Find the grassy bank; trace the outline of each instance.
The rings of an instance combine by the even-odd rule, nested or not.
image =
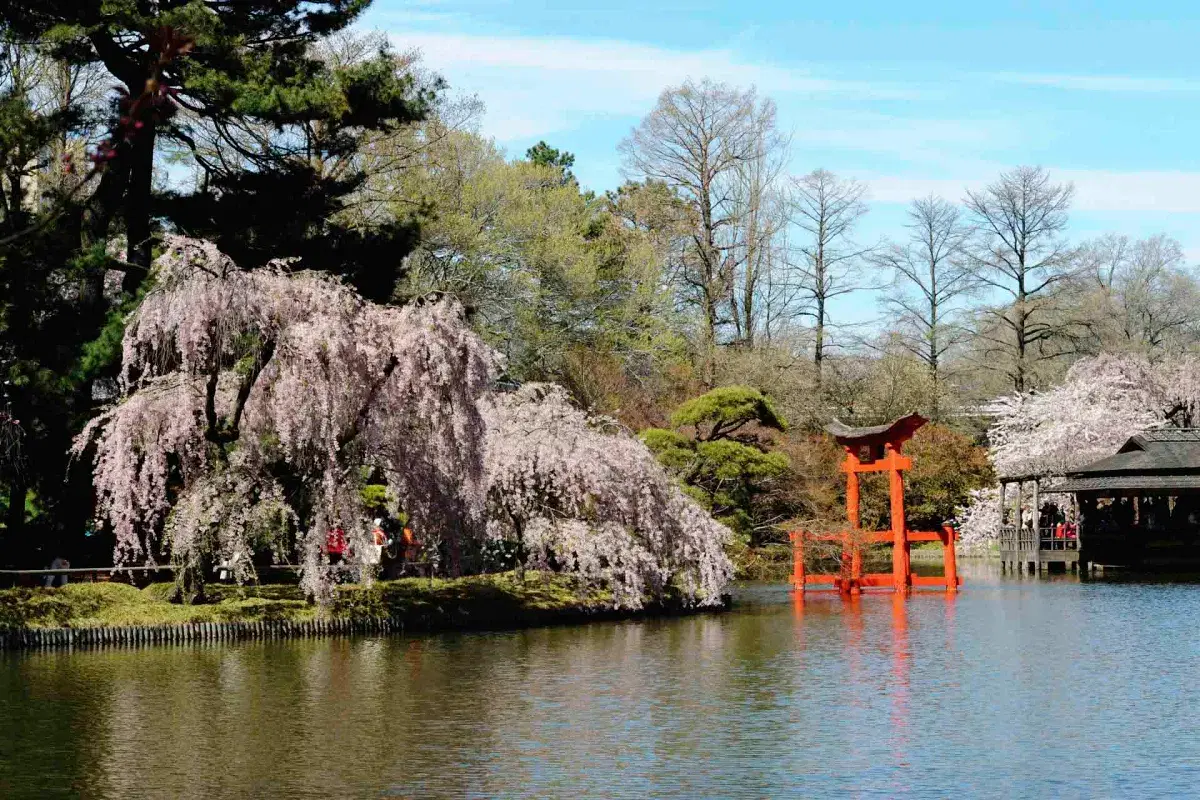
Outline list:
[[[297,586],[274,585],[251,587],[211,586],[209,603],[188,606],[167,602],[170,584],[158,584],[142,589],[119,583],[74,584],[54,589],[12,589],[0,591],[0,628],[84,628],[238,622],[310,621],[319,617],[353,620],[388,618],[402,621],[406,629],[427,630],[462,628],[508,628],[629,615],[612,611],[610,595],[566,576],[530,572],[521,580],[513,572],[448,580],[413,578],[379,582],[370,587],[339,586],[333,606],[323,610],[304,599]],[[663,613],[671,609],[657,608],[646,613]]]

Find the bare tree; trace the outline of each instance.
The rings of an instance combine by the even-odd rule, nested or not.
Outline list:
[[[774,105],[768,101],[760,102],[754,89],[740,90],[706,80],[697,83],[690,81],[662,92],[654,109],[619,146],[629,177],[643,177],[663,182],[686,203],[690,211],[690,243],[679,275],[683,300],[700,311],[702,376],[710,386],[714,377],[714,357],[720,329],[732,322],[730,310],[739,257],[746,257],[746,238],[735,233],[746,213],[746,202],[739,202],[738,188],[748,166],[762,158],[764,130],[774,131]]]
[[[1133,351],[1153,357],[1181,351],[1196,342],[1200,329],[1195,310],[1200,301],[1200,283],[1195,270],[1187,265],[1180,242],[1162,234],[1140,240],[1109,234],[1079,248],[1080,279],[1084,292],[1082,301],[1093,334],[1095,351]]]
[[[86,139],[100,128],[105,104],[107,73],[97,65],[74,65],[54,56],[46,43],[24,41],[10,31],[0,32],[0,94],[4,97],[10,117],[20,107],[26,116],[7,119],[12,131],[0,153],[0,213],[7,219],[30,213],[57,201],[48,195],[64,193],[83,180],[80,175],[70,175],[63,158],[68,154],[81,160]]]
[[[774,103],[768,100],[761,104],[751,119],[753,157],[736,165],[732,184],[735,209],[735,222],[726,228],[720,238],[734,264],[734,287],[730,297],[730,309],[737,343],[747,347],[753,347],[759,332],[770,334],[769,304],[777,287],[770,277],[780,269],[783,257],[782,244],[787,221],[785,204],[780,182],[786,162],[788,140],[776,131]]]
[[[829,304],[834,298],[862,289],[863,268],[872,248],[859,246],[852,239],[855,225],[868,209],[864,202],[865,186],[853,180],[843,179],[824,169],[819,169],[793,180],[788,203],[789,219],[802,233],[803,239],[796,249],[798,257],[790,264],[790,281],[799,294],[799,314],[813,320],[813,361],[820,381],[829,341]]]
[[[1074,192],[1072,184],[1053,184],[1047,171],[1039,167],[1023,166],[1001,174],[997,181],[977,193],[968,191],[965,204],[976,225],[976,236],[967,251],[969,264],[978,281],[1003,295],[1009,302],[983,312],[987,321],[977,332],[983,349],[982,367],[1004,372],[1019,393],[1031,388],[1034,369],[1038,363],[1060,357],[1072,349],[1067,345],[1074,322],[1052,312],[1055,291],[1071,275],[1072,251],[1060,236],[1067,224],[1067,212]]]
[[[941,198],[932,195],[912,202],[908,212],[909,240],[903,245],[893,245],[878,252],[874,260],[880,267],[893,271],[897,291],[888,294],[883,303],[898,315],[897,343],[923,363],[928,371],[931,392],[930,413],[935,422],[939,419],[943,376],[942,360],[947,351],[962,339],[962,329],[953,322],[954,302],[974,287],[973,276],[965,261],[963,247],[970,234],[970,228],[963,223],[958,206]]]

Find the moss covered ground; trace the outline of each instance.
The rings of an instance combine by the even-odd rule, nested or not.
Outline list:
[[[377,582],[370,586],[345,585],[338,588],[333,603],[325,609],[307,601],[296,585],[210,586],[206,604],[182,605],[169,602],[171,584],[154,584],[143,589],[120,583],[78,583],[59,588],[24,588],[0,590],[0,626],[38,628],[139,626],[217,622],[302,621],[325,617],[352,619],[387,618],[401,621],[411,629],[504,628],[614,616],[610,595],[567,576],[543,573],[503,573],[452,579],[411,578]]]

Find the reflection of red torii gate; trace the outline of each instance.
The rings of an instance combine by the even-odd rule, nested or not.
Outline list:
[[[872,427],[852,428],[835,420],[827,429],[846,450],[846,458],[842,468],[847,478],[847,515],[851,530],[834,534],[812,534],[795,530],[790,536],[793,546],[793,584],[799,592],[814,584],[830,584],[844,593],[857,594],[864,588],[891,587],[898,592],[906,592],[913,586],[944,586],[947,591],[956,592],[961,582],[957,575],[954,545],[957,533],[948,525],[937,532],[910,531],[906,529],[902,471],[911,468],[911,459],[901,454],[901,448],[927,420],[915,413],[886,424]],[[871,472],[889,472],[891,531],[862,532],[860,528],[859,501],[859,474]],[[842,568],[839,574],[806,574],[804,561],[806,540],[840,542],[842,546]],[[942,541],[945,570],[945,577],[925,577],[912,575],[909,553],[910,543],[924,541]],[[862,574],[862,549],[865,544],[892,542],[892,573]]]

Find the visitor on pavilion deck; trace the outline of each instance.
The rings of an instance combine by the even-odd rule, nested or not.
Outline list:
[[[1146,530],[1152,532],[1161,532],[1167,528],[1168,515],[1165,500],[1151,496],[1145,496],[1140,499],[1139,514],[1142,526]]]

